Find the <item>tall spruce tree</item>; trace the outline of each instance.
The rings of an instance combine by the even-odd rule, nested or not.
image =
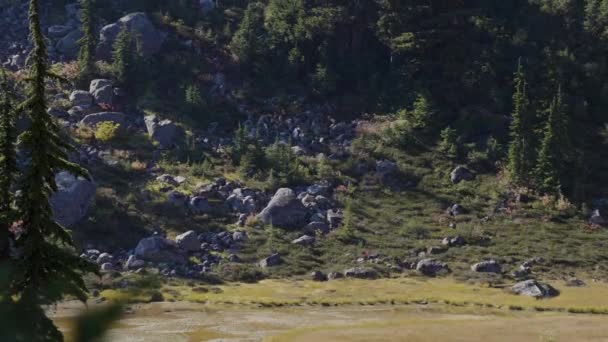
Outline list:
[[[84,81],[91,77],[95,72],[95,51],[96,47],[95,30],[95,22],[93,12],[93,0],[80,0],[81,8],[81,21],[82,23],[81,30],[83,34],[82,38],[78,41],[80,48],[78,57],[79,77],[80,81]]]
[[[48,197],[58,190],[54,175],[62,169],[78,176],[88,176],[87,172],[79,166],[68,161],[66,150],[73,148],[60,137],[58,127],[47,112],[45,81],[53,76],[49,71],[46,43],[40,23],[40,7],[39,0],[30,0],[29,7],[30,39],[33,45],[29,58],[29,74],[27,79],[26,100],[18,107],[29,116],[30,126],[19,136],[29,161],[21,184],[22,196],[18,198],[19,215],[22,231],[17,240],[17,245],[23,253],[16,263],[17,271],[11,288],[19,300],[19,308],[31,321],[28,333],[37,336],[35,340],[44,340],[61,341],[63,337],[50,319],[46,317],[41,305],[50,305],[70,295],[85,302],[87,290],[82,277],[83,273],[97,270],[93,265],[73,253],[73,242],[70,234],[54,220]]]
[[[523,65],[520,59],[515,76],[515,91],[513,95],[513,104],[512,121],[510,127],[510,135],[511,139],[508,152],[508,166],[513,182],[518,184],[527,183],[530,179],[530,172],[532,156],[531,153],[531,130],[529,117],[529,101],[527,93],[527,87]]]
[[[549,107],[547,121],[543,133],[543,137],[539,151],[537,165],[535,172],[538,188],[545,193],[556,195],[561,191],[561,178],[563,174],[565,162],[567,158],[569,147],[569,142],[567,125],[567,118],[563,101],[563,96],[560,87]]]
[[[112,65],[116,80],[123,86],[127,86],[132,77],[135,66],[135,41],[130,31],[125,27],[123,27],[117,36],[113,46],[113,63]]]
[[[10,228],[14,218],[13,202],[14,198],[12,188],[14,178],[17,172],[17,166],[15,144],[16,139],[15,134],[13,101],[11,97],[12,91],[9,86],[7,76],[4,70],[0,68],[0,264],[9,258],[9,240],[11,236]]]

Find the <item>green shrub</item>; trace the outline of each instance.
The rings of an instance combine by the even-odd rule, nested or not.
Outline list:
[[[450,127],[447,127],[441,131],[440,136],[440,140],[438,146],[439,151],[440,151],[449,158],[455,159],[459,157],[460,153],[460,142],[461,144],[460,138],[457,134],[455,130]]]
[[[301,160],[297,157],[291,148],[291,144],[277,142],[266,149],[265,154],[266,165],[270,170],[268,182],[272,185],[277,186],[288,186],[297,185],[305,182],[309,175],[307,168],[303,164]]]
[[[226,281],[235,282],[254,283],[264,279],[266,275],[260,270],[254,266],[250,265],[240,264],[222,264],[219,269],[219,276]]]
[[[111,122],[110,121],[106,121],[98,124],[94,134],[96,139],[101,142],[106,143],[110,142],[116,139],[120,136],[120,132],[121,128],[120,124]]]
[[[402,110],[398,113],[398,117],[409,122],[411,128],[421,130],[426,130],[430,128],[433,121],[433,119],[436,114],[436,112],[428,98],[424,96],[419,94],[414,102],[412,110]]]
[[[417,147],[421,145],[419,138],[417,134],[412,128],[409,122],[404,120],[400,120],[395,122],[388,128],[383,132],[382,136],[382,140],[388,145],[394,147],[400,148],[406,150]]]

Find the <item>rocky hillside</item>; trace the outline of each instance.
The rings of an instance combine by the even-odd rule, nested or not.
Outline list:
[[[97,76],[83,81],[76,78],[75,63],[81,34],[78,3],[58,6],[50,0],[44,10],[44,22],[55,71],[72,82],[49,82],[51,114],[78,147],[72,158],[90,170],[92,181],[61,173],[56,176],[60,191],[51,198],[55,217],[61,224],[71,229],[79,244],[83,257],[96,261],[106,276],[99,286],[136,286],[125,279],[153,273],[168,278],[213,281],[254,281],[267,277],[304,277],[319,281],[342,277],[375,278],[406,274],[434,277],[452,273],[456,278],[500,283],[508,279],[529,280],[516,287],[521,293],[539,297],[555,295],[553,288],[532,278],[563,278],[581,286],[576,277],[603,279],[608,275],[606,213],[608,198],[599,197],[573,204],[566,197],[553,198],[527,188],[510,185],[504,171],[500,149],[450,138],[449,131],[439,144],[423,136],[400,136],[396,115],[345,114],[341,101],[309,94],[296,87],[282,88],[260,83],[259,87],[237,66],[219,37],[209,37],[204,27],[192,27],[154,11],[120,13],[120,9],[104,8],[98,24]],[[28,51],[25,2],[17,1],[0,1],[0,59],[18,81],[22,77]],[[138,38],[138,68],[129,84],[118,80],[112,68],[112,50],[123,27]],[[213,11],[213,2],[202,2],[196,11]]]

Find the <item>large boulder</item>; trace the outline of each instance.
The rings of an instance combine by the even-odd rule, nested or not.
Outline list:
[[[135,250],[135,257],[142,260],[160,263],[183,263],[185,260],[185,256],[176,243],[163,237],[155,236],[140,240]]]
[[[307,223],[306,222],[307,211],[292,189],[286,188],[280,188],[275,194],[268,204],[257,217],[263,224],[271,224],[279,227],[290,228],[300,228]]]
[[[423,259],[418,262],[416,266],[416,271],[423,275],[430,276],[434,276],[440,273],[449,273],[449,269],[447,264],[431,259]]]
[[[138,12],[129,14],[121,18],[116,22],[103,27],[100,33],[99,43],[97,49],[97,54],[99,58],[109,60],[111,56],[112,47],[118,35],[123,27],[130,31],[139,41],[141,53],[143,57],[149,57],[157,53],[160,49],[164,40],[164,36],[154,26],[145,13]]]
[[[113,102],[114,90],[113,85],[111,81],[106,79],[96,79],[90,82],[89,93],[94,97],[95,103],[100,104],[110,104]]]
[[[66,36],[72,29],[72,27],[64,25],[51,25],[53,26],[49,26],[47,30],[49,37],[54,38],[61,38]]]
[[[118,112],[102,112],[86,115],[80,122],[81,125],[88,126],[94,128],[101,122],[111,122],[115,124],[118,124],[124,127],[126,120],[125,114]]]
[[[76,177],[67,172],[60,172],[55,178],[59,190],[51,196],[50,201],[55,220],[60,224],[66,227],[70,227],[85,217],[90,206],[96,194],[96,187],[95,183],[80,177]]]
[[[474,179],[474,176],[472,172],[465,167],[463,166],[458,166],[451,172],[450,177],[451,181],[453,184],[457,184],[461,182],[462,181],[470,181]]]
[[[149,136],[155,141],[163,148],[167,148],[172,146],[181,135],[181,130],[176,124],[169,120],[159,120],[156,116],[152,115],[144,117],[145,123]]]
[[[517,283],[511,287],[511,292],[518,295],[528,296],[536,298],[547,298],[556,296],[560,293],[556,289],[551,286],[547,284],[542,283],[532,279]]]
[[[69,99],[73,106],[75,106],[83,108],[87,108],[91,107],[93,99],[90,93],[87,92],[82,90],[75,90],[70,94]]]
[[[189,203],[189,207],[192,212],[196,214],[207,214],[211,212],[212,210],[211,206],[209,203],[208,199],[205,197],[199,196],[195,196],[190,199]]]
[[[57,42],[56,47],[57,51],[64,55],[68,57],[74,57],[78,54],[79,46],[78,41],[84,36],[80,30],[74,30],[66,35]]]
[[[192,252],[200,250],[200,243],[197,234],[193,231],[189,231],[184,233],[177,236],[175,240],[178,246],[182,249],[188,252]]]
[[[502,272],[501,265],[495,260],[489,260],[487,261],[483,261],[475,264],[471,266],[471,270],[475,272],[486,273],[500,273]]]

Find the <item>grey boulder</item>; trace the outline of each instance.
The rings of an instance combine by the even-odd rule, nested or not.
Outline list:
[[[475,272],[486,273],[501,273],[502,269],[501,270],[501,266],[497,261],[493,260],[489,260],[487,261],[483,261],[475,264],[471,266],[471,270]]]
[[[541,298],[547,298],[556,296],[560,293],[556,289],[551,286],[547,284],[536,281],[537,280],[530,279],[517,283],[511,287],[511,292],[518,295],[528,296],[540,299]]]
[[[275,253],[268,257],[263,259],[259,262],[259,266],[263,268],[272,267],[280,265],[283,261],[279,254]]]
[[[597,209],[595,210],[594,210],[588,222],[594,225],[605,225],[607,222],[602,216],[600,212],[601,211]]]
[[[126,121],[125,114],[118,112],[102,112],[86,115],[80,122],[81,125],[88,126],[94,128],[101,122],[111,122],[115,124],[119,124],[120,126],[124,127]]]
[[[374,279],[378,277],[377,273],[374,270],[362,267],[356,267],[349,269],[345,270],[344,274],[345,276],[350,278],[369,279]]]
[[[188,252],[192,252],[196,251],[200,249],[200,243],[198,239],[197,234],[193,231],[189,231],[184,233],[177,236],[175,240],[179,248]]]
[[[474,176],[470,170],[463,166],[458,166],[451,172],[450,177],[451,181],[453,184],[457,184],[461,182],[462,181],[470,181],[474,179]]]
[[[152,115],[150,116],[146,116],[144,119],[147,131],[151,139],[157,142],[162,148],[166,148],[170,147],[175,144],[177,139],[181,133],[181,129],[175,124],[169,120],[159,120],[156,116]]]
[[[67,172],[60,172],[55,178],[59,190],[51,196],[50,201],[54,217],[57,222],[63,226],[67,227],[71,227],[85,217],[92,202],[95,196],[97,187],[95,183],[81,177],[76,177]]]
[[[78,54],[79,46],[78,41],[84,36],[80,30],[74,30],[69,33],[59,40],[56,45],[56,49],[62,54],[68,57],[74,57]]]
[[[271,224],[279,227],[288,228],[301,228],[306,222],[305,220],[308,213],[306,209],[296,195],[294,191],[288,188],[280,188],[275,194],[268,204],[257,217],[263,224]]]
[[[423,275],[430,276],[434,276],[440,273],[449,273],[449,269],[447,264],[431,259],[423,259],[418,262],[416,266],[416,271]]]
[[[90,93],[87,92],[82,90],[75,90],[70,94],[69,99],[73,106],[77,106],[85,109],[91,107],[93,99]]]
[[[195,196],[190,199],[189,203],[189,207],[192,212],[196,214],[206,214],[211,212],[211,207],[207,198],[205,197],[199,196]]]
[[[291,243],[296,245],[307,246],[314,244],[315,240],[315,238],[311,236],[306,235],[299,237],[299,238],[292,241]]]
[[[90,82],[89,92],[94,97],[95,103],[100,104],[112,104],[113,100],[114,93],[114,89],[111,81],[106,79],[96,79]]]
[[[120,31],[124,28],[133,34],[138,40],[142,56],[147,58],[157,53],[160,49],[164,40],[164,36],[154,26],[145,13],[139,12],[129,14],[121,18],[117,22],[105,26],[101,29],[98,47],[97,48],[97,55],[103,59],[110,59],[113,45]]]
[[[135,250],[135,257],[147,261],[162,263],[181,263],[185,261],[185,256],[176,243],[163,237],[155,236],[140,240]]]

